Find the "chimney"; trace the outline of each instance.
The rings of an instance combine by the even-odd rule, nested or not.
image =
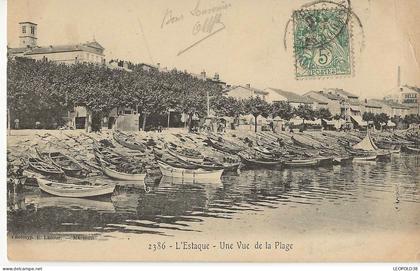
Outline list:
[[[213,78],[215,81],[219,81],[219,74],[217,72],[214,74],[214,78]]]
[[[206,73],[204,69],[201,73],[202,80],[203,79],[207,78],[206,77]]]
[[[246,86],[246,88],[250,88],[251,87],[249,83],[247,83]]]
[[[158,69],[160,69],[160,63],[155,64],[157,65]]]
[[[401,85],[401,71],[400,66],[398,66],[397,77],[397,86],[400,87]]]
[[[365,102],[367,105],[367,99],[365,97]]]

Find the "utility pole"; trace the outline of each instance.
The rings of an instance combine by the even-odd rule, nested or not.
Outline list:
[[[209,117],[210,113],[210,99],[209,92],[208,90],[206,91],[207,97],[207,117]]]

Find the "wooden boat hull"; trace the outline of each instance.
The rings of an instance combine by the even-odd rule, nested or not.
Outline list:
[[[337,157],[333,158],[333,164],[337,165],[342,164],[348,163],[352,161],[353,159],[353,157],[347,156],[343,157]]]
[[[83,168],[82,167],[76,160],[64,154],[60,153],[50,153],[52,152],[48,153],[49,159],[53,165],[62,169],[66,175],[76,177],[76,176],[80,176],[81,173]],[[62,157],[69,163],[73,166],[73,168],[63,165],[59,160],[55,154],[59,154]]]
[[[318,165],[321,166],[328,166],[333,164],[334,160],[332,157],[319,157],[321,158],[316,158],[317,161],[318,159]]]
[[[114,179],[126,181],[144,181],[145,178],[147,174],[146,173],[142,174],[130,174],[116,171],[102,164],[104,164],[105,163],[101,162],[101,165],[103,173],[107,176]]]
[[[202,163],[188,162],[180,160],[182,162],[186,165],[191,168],[194,167],[197,169],[199,168],[207,170],[217,170],[224,169],[225,171],[230,170],[237,170],[240,165],[240,162],[233,163],[229,163],[219,164],[221,163],[215,164],[208,164]]]
[[[377,160],[389,160],[391,157],[391,152],[389,151],[381,151],[383,152],[378,152],[377,155]]]
[[[117,132],[114,132],[113,135],[114,140],[119,144],[125,147],[133,150],[144,151],[146,150],[146,146],[145,146],[142,144],[135,141],[135,140],[128,137]]]
[[[293,160],[287,161],[285,162],[285,166],[290,167],[313,167],[318,165],[319,163],[320,162],[316,159],[302,159],[300,160]]]
[[[183,155],[168,148],[166,149],[169,154],[183,161],[188,162],[202,163],[204,161],[204,157],[190,157]]]
[[[283,161],[279,160],[266,161],[262,160],[258,160],[241,156],[241,158],[245,165],[249,167],[258,168],[262,167],[265,168],[272,168],[276,167],[278,170],[283,165]]]
[[[388,151],[392,154],[399,154],[401,152],[401,148],[397,148],[395,149],[391,149]]]
[[[355,162],[360,161],[376,161],[377,157],[377,155],[375,154],[373,155],[361,156],[357,156],[353,157],[353,161]]]
[[[28,161],[29,168],[34,171],[43,175],[45,175],[55,177],[60,177],[64,176],[64,171],[52,165],[42,161],[38,159],[30,158]]]
[[[239,153],[242,149],[238,147],[238,148],[231,146],[227,146],[227,144],[223,144],[222,142],[219,142],[215,140],[209,138],[210,145],[217,150],[224,152],[230,153],[231,154],[235,154]]]
[[[41,177],[37,177],[38,187],[43,191],[47,193],[55,196],[64,197],[69,197],[80,198],[93,197],[105,195],[112,194],[115,188],[115,184],[103,184],[91,186],[87,185],[69,184],[60,183],[54,182],[44,179]]]
[[[404,148],[402,149],[406,152],[411,153],[420,153],[420,148],[416,148],[411,146],[403,146]]]
[[[223,169],[217,170],[190,169],[177,168],[164,163],[162,161],[158,161],[158,164],[163,176],[186,179],[199,180],[212,180],[219,181],[224,170]]]

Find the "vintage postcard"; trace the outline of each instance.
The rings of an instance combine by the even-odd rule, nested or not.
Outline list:
[[[10,261],[50,261],[316,262],[418,262],[420,258],[420,65],[420,2],[416,0],[395,1],[391,0],[153,0],[10,0],[7,4],[7,248]]]

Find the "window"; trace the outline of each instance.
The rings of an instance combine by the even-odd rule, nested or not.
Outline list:
[[[34,36],[35,32],[35,27],[33,26],[31,26],[31,34],[33,34]]]
[[[22,33],[25,34],[26,32],[26,26],[22,26]]]

